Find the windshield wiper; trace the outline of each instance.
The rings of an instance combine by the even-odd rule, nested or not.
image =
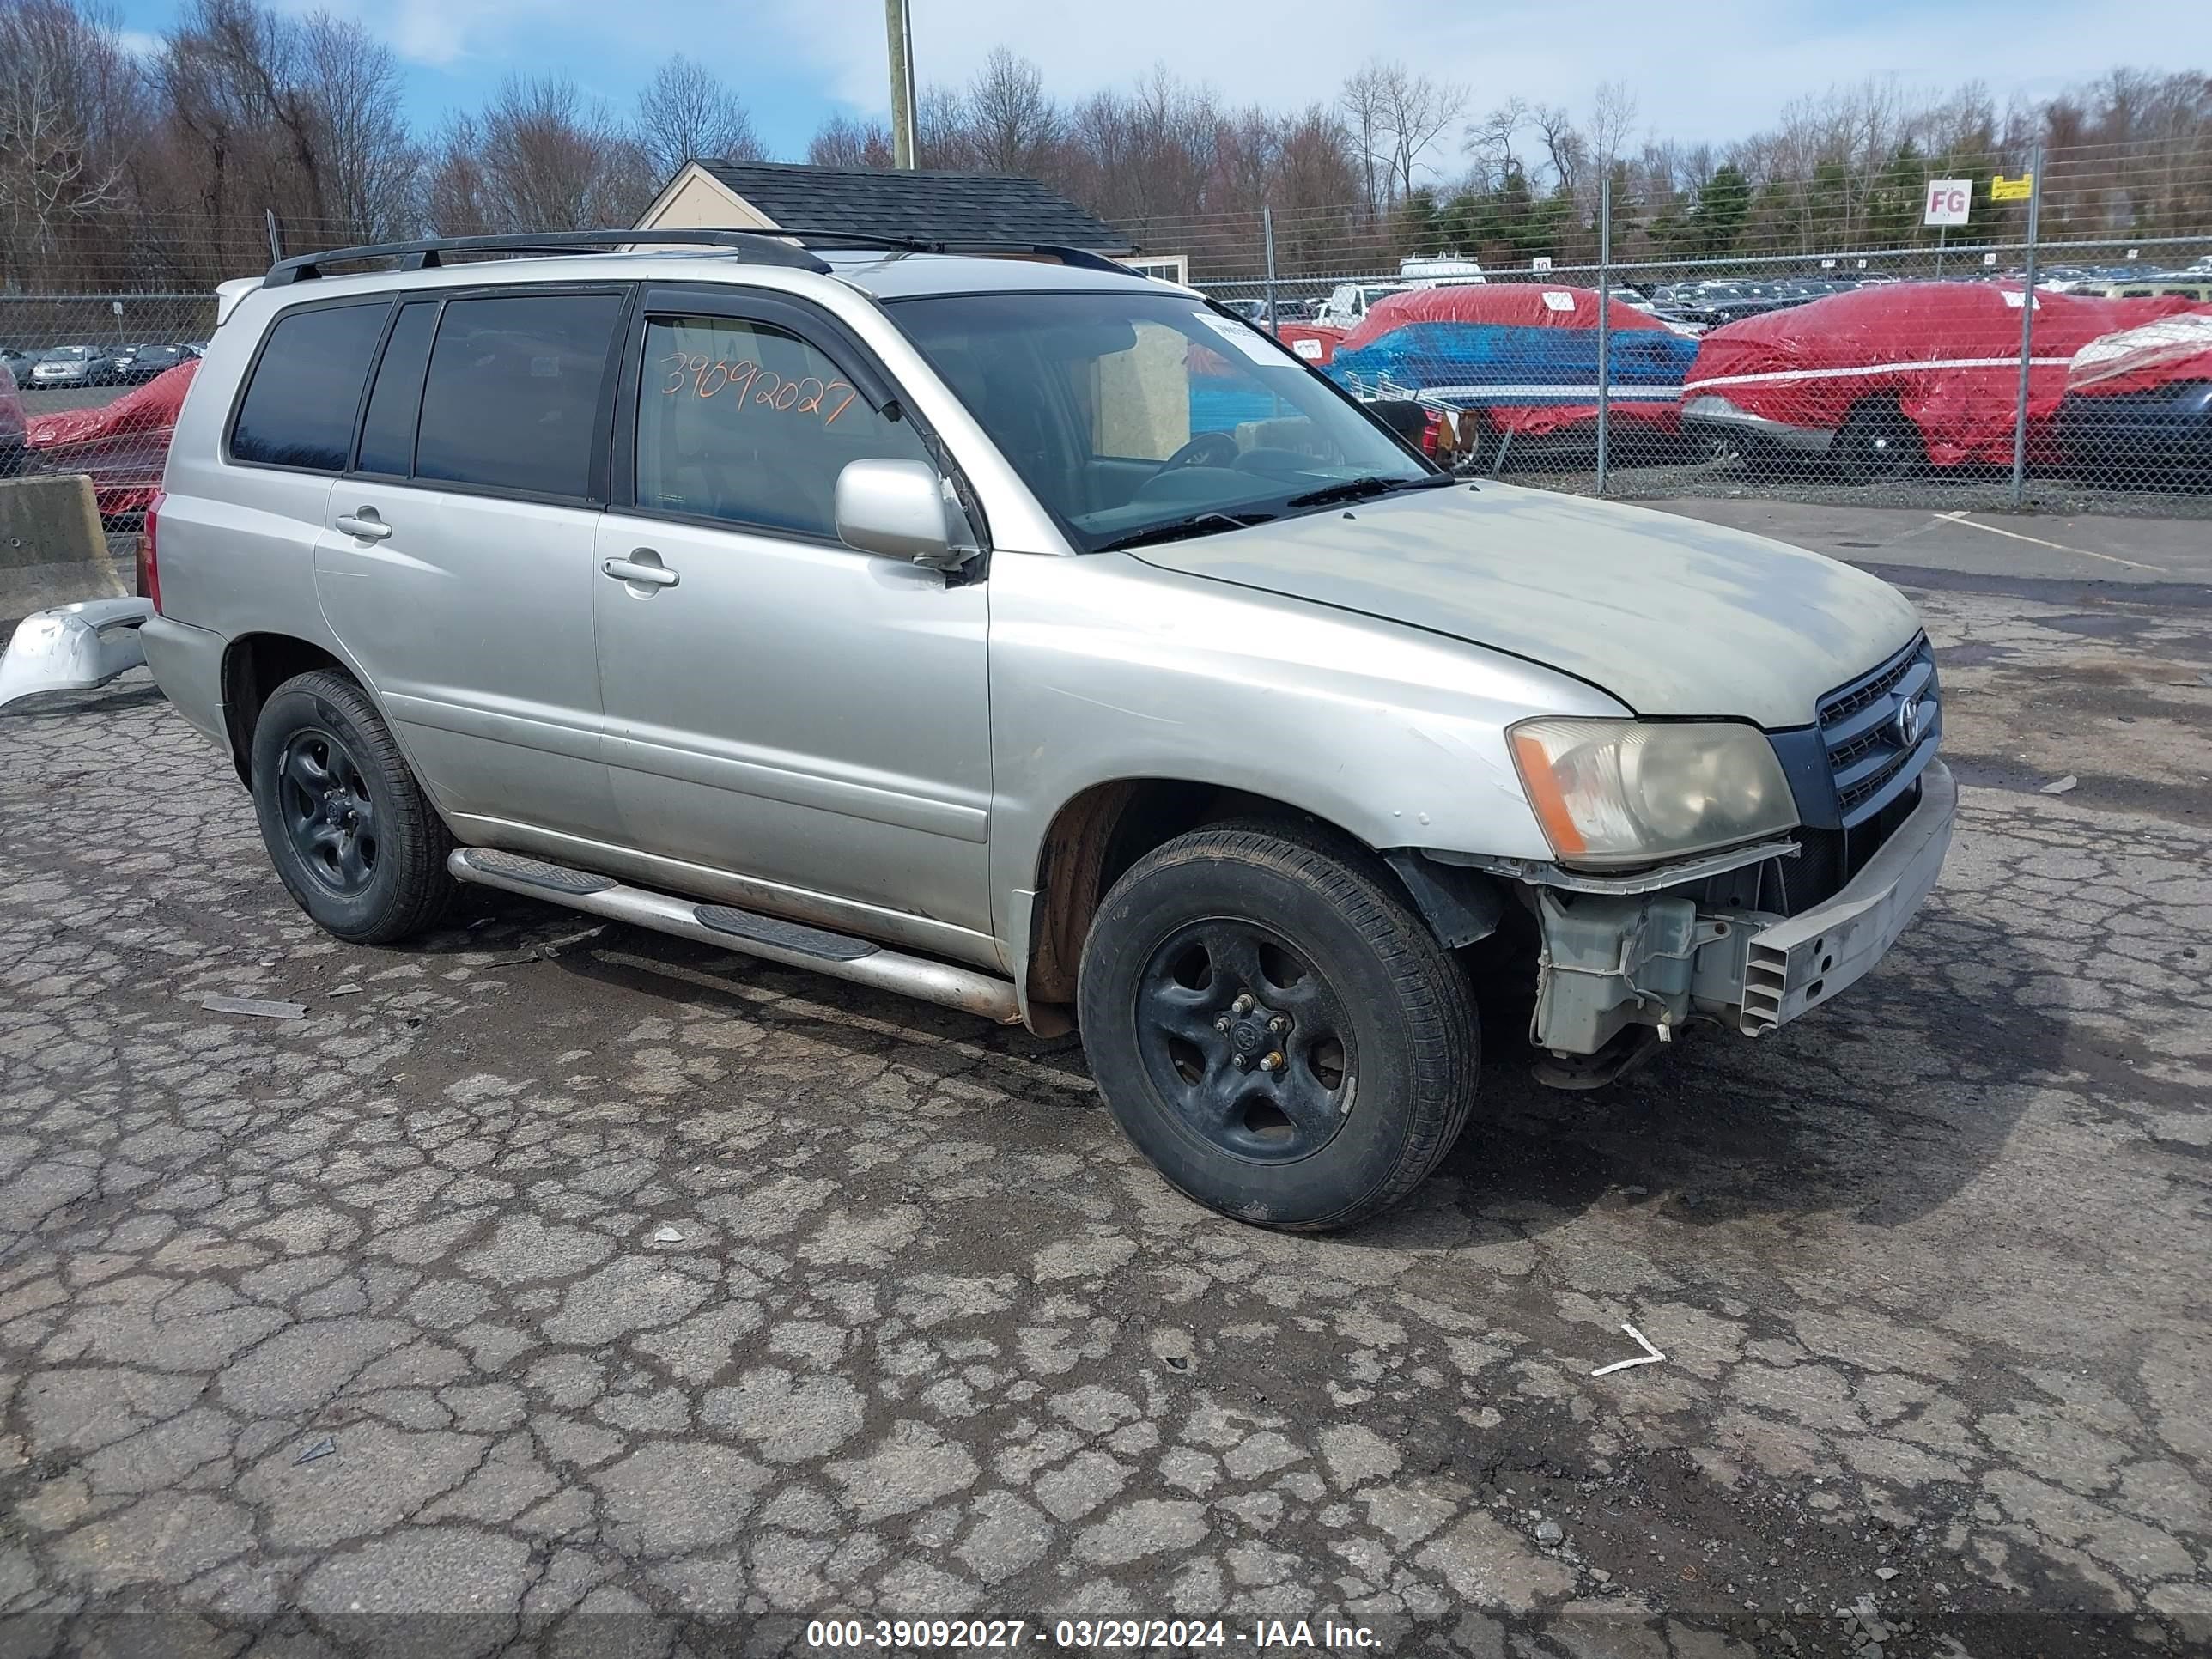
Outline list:
[[[1223,529],[1242,529],[1270,520],[1274,515],[1267,513],[1233,514],[1219,510],[1210,510],[1133,532],[1102,544],[1098,551],[1121,550],[1143,545],[1215,533]]]
[[[1441,488],[1458,482],[1452,474],[1442,473],[1407,477],[1358,477],[1288,498],[1286,505],[1291,507],[1317,507],[1374,497],[1405,489]]]

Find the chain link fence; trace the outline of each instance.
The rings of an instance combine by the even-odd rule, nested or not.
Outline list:
[[[0,473],[88,475],[101,513],[113,525],[128,525],[142,513],[159,484],[176,416],[216,317],[213,294],[0,295]]]
[[[1486,264],[1447,245],[1389,261],[1351,210],[1152,224],[1147,254],[1181,259],[1197,286],[1267,327],[1361,399],[1417,404],[1431,452],[1459,469],[1552,488],[1643,498],[1719,495],[1921,507],[2212,516],[2212,231],[2095,235],[2089,228],[2147,216],[2141,180],[2124,190],[2094,155],[2028,155],[1999,211],[1984,211],[1990,179],[1964,181],[1978,225],[1922,227],[1922,202],[1882,245],[1816,241],[1801,230],[1792,251],[1717,255],[1655,253],[1666,238],[1618,209],[1602,180],[1588,217],[1595,258]],[[2154,176],[2166,221],[2212,225],[2212,155],[2168,158]],[[2046,195],[2063,208],[2060,235],[2047,231]]]
[[[1747,183],[1740,201],[1705,184],[1692,200],[1616,199],[1609,176],[1584,195],[1562,191],[1501,244],[1498,201],[1462,196],[1411,215],[1350,204],[1155,219],[1128,228],[1148,270],[1194,283],[1280,334],[1300,356],[1364,399],[1382,401],[1447,465],[1534,485],[1635,498],[1719,495],[1915,506],[2212,516],[2212,147],[2023,153],[2006,175],[1989,167],[1966,181],[1966,225],[1923,225],[1928,167],[1906,178]],[[0,356],[15,390],[0,389],[0,470],[89,473],[104,514],[126,526],[157,486],[174,417],[216,315],[211,293],[0,293]],[[309,241],[343,240],[337,227],[319,227]]]

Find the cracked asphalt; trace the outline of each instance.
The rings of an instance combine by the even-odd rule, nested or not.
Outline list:
[[[1963,819],[1940,892],[1889,961],[1849,996],[1758,1043],[1709,1036],[1595,1095],[1540,1089],[1496,1030],[1482,1104],[1443,1170],[1400,1212],[1348,1238],[1283,1238],[1219,1219],[1169,1193],[1115,1135],[1073,1046],[488,893],[418,948],[361,951],[317,934],[281,892],[229,769],[138,677],[0,727],[0,1654],[804,1653],[811,1618],[1024,1618],[1033,1638],[1062,1616],[1222,1619],[1229,1650],[1262,1618],[1358,1625],[1398,1656],[2178,1655],[2212,1646],[2212,1316],[2207,1245],[2211,1120],[2212,599],[1962,582],[1916,593],[1942,653]],[[300,1020],[209,1012],[215,995],[301,1002]],[[1626,1321],[1667,1358],[1594,1378],[1636,1349]]]

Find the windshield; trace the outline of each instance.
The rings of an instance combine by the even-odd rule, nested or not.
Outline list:
[[[896,301],[886,307],[1081,550],[1094,551],[1172,536],[1213,533],[1398,489],[1448,483],[1267,336],[1182,295],[1129,291],[945,296]]]

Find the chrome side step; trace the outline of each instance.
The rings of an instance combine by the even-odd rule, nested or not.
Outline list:
[[[726,906],[698,903],[615,881],[610,878],[495,849],[461,848],[449,856],[448,871],[459,880],[556,902],[580,911],[946,1006],[1010,1025],[1021,1020],[1013,983],[974,969],[892,951],[867,940]]]

